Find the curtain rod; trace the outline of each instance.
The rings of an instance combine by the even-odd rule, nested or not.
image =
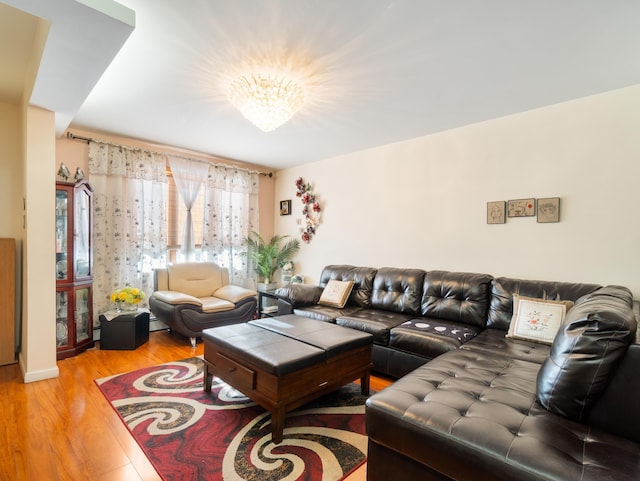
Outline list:
[[[85,142],[88,144],[91,142],[100,143],[117,147],[124,147],[149,153],[160,155],[173,155],[173,156],[189,160],[193,160],[202,161],[199,159],[194,159],[189,157],[172,154],[168,154],[163,152],[157,152],[146,149],[129,147],[111,142],[93,139],[76,135],[70,132],[67,132],[66,137],[69,139]],[[263,172],[236,166],[229,164],[217,163],[206,161],[208,163],[214,165],[218,165],[246,171],[252,173],[256,173],[262,176],[266,176],[270,178],[273,176],[273,172]]]

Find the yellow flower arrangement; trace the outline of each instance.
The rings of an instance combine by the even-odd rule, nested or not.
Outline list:
[[[132,287],[127,285],[123,288],[117,290],[112,293],[110,297],[111,302],[113,302],[119,305],[121,303],[134,304],[138,304],[141,300],[145,298],[144,292],[138,288]]]

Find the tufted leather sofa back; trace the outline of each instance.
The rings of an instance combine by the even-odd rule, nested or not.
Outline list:
[[[400,313],[416,315],[420,313],[420,304],[422,297],[422,291],[425,274],[425,271],[417,269],[411,269],[391,268],[388,267],[379,269],[374,278],[373,291],[371,298],[371,307]]]
[[[440,271],[428,271],[425,276],[421,309],[423,316],[466,323],[481,327],[485,327],[491,287],[492,276],[486,274]]]
[[[513,314],[513,294],[518,294],[523,296],[551,300],[565,300],[576,301],[581,297],[595,291],[602,286],[594,284],[575,283],[547,281],[523,280],[503,277],[493,278],[487,324],[488,328],[501,329],[507,331]]]
[[[373,280],[377,270],[373,268],[363,267],[358,267],[347,265],[327,265],[322,271],[319,283],[320,287],[325,287],[330,280],[349,281],[353,281],[354,285],[347,304],[353,304],[357,306],[367,308],[371,307],[371,297],[373,289]]]

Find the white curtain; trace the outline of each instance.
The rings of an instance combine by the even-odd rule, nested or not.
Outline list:
[[[178,192],[184,203],[186,208],[186,217],[182,242],[181,253],[186,261],[191,261],[195,259],[195,244],[192,214],[191,210],[197,198],[201,188],[205,183],[209,167],[208,163],[188,159],[179,157],[169,156],[169,161],[170,167]]]
[[[89,145],[89,181],[94,190],[93,250],[94,262],[93,304],[96,320],[99,313],[114,309],[108,297],[115,290],[128,284],[143,290],[147,296],[141,305],[146,307],[148,298],[153,291],[153,268],[164,266],[166,262],[166,155],[92,141]]]
[[[218,165],[210,165],[207,177],[207,184],[205,192],[202,252],[202,260],[209,260],[229,269],[231,283],[242,286],[255,287],[247,256],[247,238],[252,230],[258,230],[258,209],[259,173]]]

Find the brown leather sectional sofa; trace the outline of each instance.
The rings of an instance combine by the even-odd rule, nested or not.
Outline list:
[[[625,287],[577,283],[524,280],[482,274],[411,269],[328,266],[322,271],[319,286],[294,285],[279,289],[279,314],[294,313],[369,332],[374,335],[373,370],[399,378],[393,385],[367,400],[367,427],[369,446],[367,479],[371,481],[394,480],[617,480],[640,480],[640,376],[640,339],[631,293]],[[513,294],[534,298],[574,302],[551,345],[505,337],[513,314]],[[331,279],[355,281],[349,302],[341,309],[317,304],[323,289]]]

